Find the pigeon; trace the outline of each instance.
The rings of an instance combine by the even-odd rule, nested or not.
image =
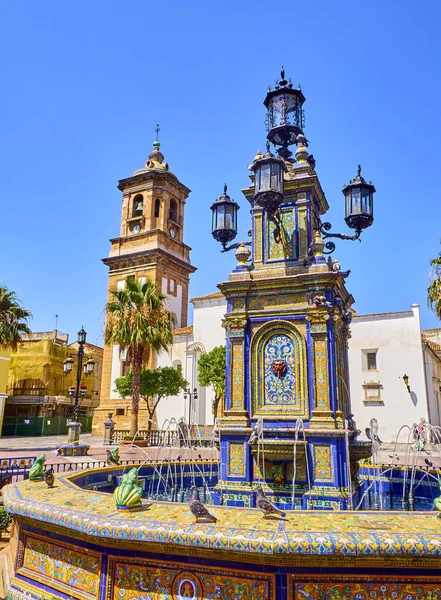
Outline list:
[[[46,483],[48,487],[52,487],[54,484],[54,471],[52,467],[51,467],[45,471],[44,478]]]
[[[248,444],[253,444],[257,442],[258,440],[259,430],[259,426],[256,422],[256,424],[253,428],[248,441]]]
[[[266,497],[262,487],[260,485],[257,489],[257,503],[256,501],[257,506],[263,513],[265,517],[273,515],[278,515],[282,517],[286,517],[286,513],[280,510],[273,505]]]
[[[433,467],[434,465],[434,463],[427,458],[425,458],[424,461],[428,467]]]
[[[200,500],[198,490],[196,486],[192,486],[190,490],[189,509],[195,518],[195,523],[206,522],[213,523],[217,523],[217,518],[209,512]]]

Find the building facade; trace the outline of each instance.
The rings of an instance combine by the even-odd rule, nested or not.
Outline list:
[[[76,385],[76,354],[78,350],[77,342],[68,344],[68,335],[55,330],[51,332],[34,332],[24,338],[16,350],[12,352],[8,377],[8,384],[2,435],[35,435],[65,433],[67,419],[72,416],[73,398],[69,396],[69,389]],[[85,356],[94,360],[95,364],[93,373],[87,377],[83,374],[80,385],[84,390],[84,396],[81,401],[79,414],[83,418],[86,429],[90,430],[93,409],[99,405],[99,396],[101,381],[103,348],[86,343],[84,347]],[[69,376],[64,373],[64,360],[70,356],[75,360],[74,367]]]
[[[160,143],[156,141],[144,168],[137,170],[129,177],[119,181],[118,188],[122,193],[122,210],[119,236],[111,239],[110,255],[102,261],[109,269],[108,296],[110,300],[112,290],[123,289],[127,276],[139,281],[152,280],[168,298],[168,309],[176,314],[177,329],[186,328],[187,322],[189,275],[196,270],[190,263],[190,248],[184,242],[184,214],[185,204],[190,191],[170,170],[160,150]],[[129,428],[131,399],[121,399],[114,389],[114,381],[130,368],[130,359],[125,349],[114,343],[104,347],[103,372],[100,407],[95,411],[93,432],[102,434],[102,424],[110,411],[118,428]],[[140,424],[149,417],[141,402],[139,418]],[[152,354],[146,367],[154,368],[156,358]]]

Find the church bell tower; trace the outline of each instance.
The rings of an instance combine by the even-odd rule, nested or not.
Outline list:
[[[111,291],[124,288],[126,278],[130,276],[139,281],[151,280],[155,282],[159,290],[168,296],[168,309],[176,314],[177,328],[187,326],[189,275],[196,270],[190,263],[190,247],[184,243],[184,208],[190,191],[170,170],[160,149],[160,144],[157,139],[153,144],[153,150],[149,155],[144,167],[118,182],[118,188],[122,193],[122,210],[119,236],[112,238],[109,256],[102,261],[109,267],[108,300]],[[114,380],[130,370],[130,359],[125,350],[116,345],[106,345],[104,349],[102,386],[100,407],[95,411],[94,430],[99,430],[111,411],[117,428],[128,429],[130,418],[130,399],[122,400],[114,390]],[[156,357],[152,356],[148,367],[153,368]],[[140,409],[140,425],[143,421],[142,403]]]

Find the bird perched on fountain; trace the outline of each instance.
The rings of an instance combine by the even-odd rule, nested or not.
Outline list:
[[[48,487],[52,487],[54,484],[54,471],[52,467],[51,467],[45,471],[44,476],[45,483],[46,483]]]
[[[189,509],[195,518],[195,523],[206,522],[215,523],[217,522],[217,518],[209,512],[207,508],[204,506],[200,500],[198,488],[195,486],[190,487]]]
[[[286,513],[280,510],[271,503],[266,497],[262,487],[260,485],[257,489],[257,499],[256,504],[258,508],[262,511],[265,517],[275,515],[282,517],[286,517]]]
[[[257,422],[256,424],[253,428],[248,441],[249,444],[253,444],[257,442],[258,440],[259,430],[259,426]]]
[[[109,465],[113,464],[118,465],[120,464],[119,449],[118,447],[113,450],[112,451],[108,449],[106,450],[107,454],[106,464]]]
[[[429,468],[432,468],[434,465],[434,463],[427,458],[425,458],[424,461]]]
[[[372,443],[372,448],[374,452],[378,452],[383,442],[378,435],[378,422],[374,417],[370,422],[370,427],[365,428],[365,432],[367,437]]]

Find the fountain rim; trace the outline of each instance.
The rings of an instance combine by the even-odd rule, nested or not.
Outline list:
[[[237,552],[243,555],[262,553],[269,555],[314,555],[368,557],[416,557],[441,558],[441,534],[436,531],[436,513],[420,511],[416,513],[392,511],[289,511],[288,521],[267,521],[263,530],[261,513],[258,509],[224,506],[215,506],[214,510],[219,519],[219,524],[194,524],[188,506],[164,501],[152,501],[152,506],[143,513],[144,518],[136,518],[136,512],[128,515],[115,512],[112,494],[81,488],[72,481],[91,472],[85,470],[56,476],[56,482],[61,489],[55,491],[53,502],[41,501],[41,491],[46,484],[26,481],[8,485],[3,490],[5,509],[18,517],[49,524],[63,530],[65,535],[69,536],[68,530],[74,530],[95,538],[143,542],[155,547],[166,545],[168,547],[193,545],[205,550]],[[164,506],[170,506],[182,519],[164,520]],[[57,497],[73,501],[73,509],[56,503]],[[237,511],[241,512],[240,527],[228,526],[237,516]],[[98,506],[101,502],[108,513],[97,516]],[[111,466],[95,470],[102,472],[113,472],[116,468]],[[387,527],[372,527],[384,521],[387,514]],[[84,500],[84,507],[78,507],[79,492]],[[157,514],[163,519],[155,519],[155,506],[161,507]],[[304,522],[308,527],[296,527]],[[343,530],[338,531],[337,521]]]

